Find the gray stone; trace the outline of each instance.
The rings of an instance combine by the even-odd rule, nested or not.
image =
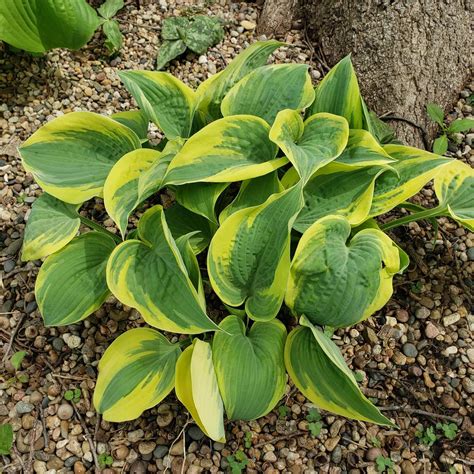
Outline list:
[[[34,406],[30,403],[24,401],[20,401],[16,404],[15,408],[17,413],[19,414],[23,414],[30,413],[34,408]]]
[[[163,458],[168,452],[169,451],[169,447],[165,445],[158,445],[153,452],[153,454],[154,458],[159,459]]]
[[[204,434],[200,428],[198,426],[194,425],[189,428],[188,433],[188,434],[192,440],[198,441],[201,440],[204,436]]]
[[[414,358],[418,355],[418,351],[414,344],[410,343],[405,343],[402,348],[402,350],[405,355],[405,356]]]

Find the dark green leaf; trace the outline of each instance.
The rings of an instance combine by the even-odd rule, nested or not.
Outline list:
[[[204,15],[199,15],[194,18],[189,28],[186,32],[186,36],[184,40],[187,47],[198,54],[204,54],[209,47],[221,41],[224,36],[222,25],[218,18]]]
[[[189,19],[184,17],[171,17],[163,20],[162,27],[161,36],[163,40],[173,40],[184,39],[186,31],[189,27],[190,23]]]
[[[157,60],[157,70],[161,69],[169,62],[186,51],[186,45],[181,39],[170,41],[166,40],[163,42],[159,50]]]

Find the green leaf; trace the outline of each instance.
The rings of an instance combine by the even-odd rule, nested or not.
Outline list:
[[[286,374],[283,355],[286,333],[284,325],[276,319],[269,322],[255,322],[247,333],[243,320],[235,316],[228,316],[218,326],[223,330],[215,333],[212,347],[214,364],[220,392],[223,400],[228,420],[253,420],[265,415],[273,409],[284,394],[286,383]]]
[[[262,118],[271,125],[280,111],[284,109],[289,109],[300,111],[309,106],[314,101],[314,93],[308,71],[308,66],[301,64],[280,64],[259,67],[248,74],[232,87],[223,100],[221,106],[222,116],[245,114],[254,115]]]
[[[323,217],[333,215],[339,215],[345,217],[351,225],[358,225],[367,219],[371,206],[375,183],[378,176],[387,169],[376,166],[372,167],[340,169],[334,162],[321,169],[309,180],[304,189],[304,207],[298,215],[293,227],[303,234],[314,222]],[[290,170],[287,174],[296,180],[296,170]]]
[[[231,87],[250,72],[258,67],[265,65],[270,54],[284,43],[272,40],[254,43],[239,54],[224,70],[201,83],[196,92],[199,99],[198,111],[201,116],[204,124],[221,117],[220,105],[223,99]]]
[[[224,36],[224,31],[221,22],[218,18],[205,15],[197,15],[192,17],[192,21],[189,26],[185,31],[184,41],[187,47],[197,54],[204,54],[208,48],[216,44],[222,40]]]
[[[136,328],[127,331],[114,340],[104,353],[99,363],[99,373],[94,393],[93,403],[97,411],[102,414],[105,420],[116,422],[121,422],[136,419],[146,410],[156,405],[168,395],[174,386],[175,372],[176,363],[181,352],[178,344],[172,344],[161,334],[157,331],[149,328]]]
[[[143,112],[139,110],[133,110],[131,111],[119,112],[111,115],[110,118],[126,126],[134,131],[139,138],[142,143],[148,140],[147,136],[148,132],[149,121]]]
[[[104,185],[104,204],[107,212],[117,225],[121,232],[123,238],[126,234],[129,216],[142,200],[142,198],[139,194],[139,180],[143,173],[153,167],[162,169],[162,177],[170,160],[166,160],[162,152],[157,151],[150,149],[138,149],[126,154],[114,165],[107,178]],[[159,187],[159,182],[155,182],[155,186]]]
[[[376,180],[373,199],[369,217],[377,216],[389,211],[421,190],[423,186],[436,176],[445,166],[452,162],[452,160],[416,148],[399,145],[385,145],[384,150],[397,161],[390,164],[394,171],[389,171],[384,173]]]
[[[173,40],[184,39],[186,32],[190,25],[190,20],[185,17],[170,17],[164,19],[162,23],[161,37],[165,40]]]
[[[304,122],[297,111],[289,110],[283,110],[278,115],[270,132],[270,139],[277,144],[294,166],[304,183],[319,169],[336,159],[343,151],[346,146],[349,134],[349,130],[347,122],[344,118],[325,113],[314,114]]]
[[[192,344],[180,356],[176,366],[176,385],[175,390],[178,398],[188,410],[197,424],[206,435],[215,441],[225,442],[225,431],[223,419],[223,403],[220,395],[213,363],[212,351],[210,344],[195,338]]]
[[[1,0],[0,5],[0,39],[17,48],[31,52],[40,53],[55,48],[66,48],[76,50],[80,48],[89,41],[100,24],[100,20],[94,9],[84,0],[47,0],[43,1],[33,0]]]
[[[11,454],[13,443],[13,428],[11,424],[6,423],[1,425],[0,426],[0,455],[5,455],[7,456]]]
[[[294,383],[307,399],[320,408],[349,418],[390,426],[394,426],[361,392],[350,370],[347,366],[337,346],[321,331],[302,318],[300,322],[303,326],[296,327],[288,336],[285,348],[285,362],[287,370]]]
[[[292,261],[285,299],[287,306],[298,316],[305,315],[313,324],[335,327],[348,327],[369,317],[386,304],[393,292],[392,283],[393,275],[399,271],[400,261],[398,248],[382,231],[374,229],[365,229],[359,232],[349,240],[351,232],[351,226],[345,218],[337,216],[329,216],[319,220],[306,230],[300,240]]]
[[[13,354],[10,360],[10,361],[12,365],[15,370],[19,370],[22,362],[27,353],[26,351],[18,351]]]
[[[392,143],[398,143],[395,132],[388,124],[379,118],[375,112],[369,111],[365,103],[362,98],[362,105],[364,113],[364,129],[368,131],[372,135],[373,135],[380,144],[384,145]]]
[[[197,99],[196,93],[181,81],[168,73],[147,71],[123,71],[118,73],[120,78],[129,92],[134,98],[145,115],[162,130],[169,140],[179,137],[187,138],[191,132],[191,128]]]
[[[273,194],[282,192],[283,188],[278,178],[277,170],[273,172],[250,180],[243,181],[241,185],[238,193],[234,200],[220,213],[219,220],[221,223],[232,214],[242,209],[255,206],[262,204]]]
[[[469,118],[465,119],[458,119],[454,121],[450,124],[448,128],[448,132],[453,133],[457,133],[467,131],[474,129],[474,119],[470,119]]]
[[[351,129],[362,129],[364,121],[364,113],[357,78],[351,60],[350,56],[347,56],[332,68],[315,89],[316,96],[314,101],[308,112],[309,116],[320,112],[324,112],[342,116],[347,120]]]
[[[268,138],[269,126],[264,120],[258,117],[246,115],[226,117],[211,123],[192,136],[178,153],[169,166],[165,181],[167,185],[172,184],[176,185],[199,182],[211,182],[218,183],[239,181],[252,178],[266,174],[287,163],[286,158],[276,158],[277,148]]]
[[[185,52],[187,47],[183,40],[179,39],[174,40],[164,40],[161,45],[159,49],[157,58],[156,69],[159,70],[163,68],[168,63]]]
[[[115,20],[106,20],[103,24],[103,31],[107,39],[104,43],[108,50],[110,54],[116,53],[121,49],[123,42],[123,38],[118,22]]]
[[[442,173],[440,173],[435,177],[434,184],[435,193],[439,201],[439,206],[448,210],[450,216],[472,232],[474,232],[474,169],[468,165],[458,160],[454,160],[450,165],[444,168]]]
[[[36,181],[46,192],[63,201],[73,204],[79,204],[95,196],[101,196],[105,179],[115,163],[125,154],[140,147],[140,140],[132,130],[110,118],[88,112],[73,112],[54,119],[35,132],[20,148],[24,168],[33,174]]]
[[[146,211],[139,221],[138,228],[139,240],[131,239],[120,244],[111,255],[107,267],[107,282],[111,291],[122,303],[137,309],[147,323],[156,328],[172,332],[192,334],[215,330],[217,326],[208,318],[201,300],[189,276],[185,265],[167,225],[162,207],[154,206]]]
[[[108,258],[115,246],[113,239],[99,232],[89,232],[74,239],[66,246],[46,259],[41,268],[36,281],[35,290],[36,300],[46,326],[61,326],[75,323],[85,318],[98,309],[110,293],[107,286],[105,270]]]
[[[433,152],[438,155],[443,155],[447,152],[448,148],[448,139],[446,134],[443,134],[434,140],[433,145]]]
[[[108,20],[115,16],[118,11],[124,7],[124,0],[105,0],[99,7],[97,11],[104,18]]]
[[[195,254],[201,253],[210,243],[213,233],[213,227],[210,221],[202,216],[190,211],[178,204],[174,204],[173,206],[165,210],[166,221],[175,240],[182,236],[192,233],[190,240],[190,244]]]
[[[229,185],[229,183],[193,183],[175,187],[175,195],[176,199],[181,205],[189,210],[206,218],[210,221],[217,224],[217,220],[215,210],[217,200]]]
[[[40,196],[33,204],[31,212],[28,218],[23,241],[22,254],[22,260],[24,261],[40,259],[59,250],[72,240],[79,230],[80,224],[80,219],[77,211],[79,206],[65,203],[45,193]]]
[[[427,112],[429,117],[435,122],[439,124],[443,129],[444,127],[444,112],[442,108],[438,105],[434,103],[429,103],[426,108],[427,108]]]
[[[210,282],[215,292],[224,303],[236,307],[245,303],[245,310],[250,318],[260,321],[269,321],[277,315],[282,303],[289,271],[290,231],[295,218],[302,206],[302,186],[298,184],[293,187],[278,194],[273,194],[261,205],[237,211],[225,220],[214,235],[209,249],[207,263]]]

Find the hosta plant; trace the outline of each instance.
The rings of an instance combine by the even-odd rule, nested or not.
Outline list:
[[[386,304],[392,293],[392,278],[406,268],[409,258],[383,230],[415,219],[449,216],[472,230],[474,225],[474,172],[467,164],[414,148],[386,142],[391,134],[364,105],[350,59],[345,57],[313,90],[307,66],[295,64],[266,65],[267,59],[282,43],[271,41],[252,44],[221,72],[207,79],[195,91],[166,72],[124,71],[119,76],[141,109],[107,117],[87,112],[75,112],[54,119],[35,132],[21,147],[22,162],[45,192],[34,204],[24,234],[23,259],[45,259],[36,281],[36,299],[46,325],[77,324],[100,307],[110,295],[140,313],[146,325],[132,328],[116,338],[102,356],[94,398],[95,409],[108,421],[130,421],[157,404],[173,390],[203,431],[214,440],[225,440],[224,420],[251,420],[272,411],[282,397],[289,378],[315,406],[354,419],[388,425],[392,424],[362,393],[331,334],[335,328],[344,328],[369,318]],[[422,209],[380,226],[375,218],[398,207],[415,208],[406,201],[432,179],[440,205],[433,209]],[[119,231],[115,234],[79,213],[81,205],[91,199],[100,198]],[[151,120],[166,137],[158,147],[147,142],[147,127]],[[149,199],[166,189],[176,197],[172,206],[152,205]]]
[[[0,0],[0,39],[16,48],[35,53],[41,53],[56,48],[80,49],[91,39],[95,31],[101,26],[106,37],[105,45],[111,53],[119,50],[122,43],[122,37],[118,23],[113,17],[124,5],[124,0],[105,0],[98,9],[98,13],[84,0]]]

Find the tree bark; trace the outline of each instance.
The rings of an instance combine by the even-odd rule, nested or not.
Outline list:
[[[430,102],[438,103],[446,110],[451,108],[459,93],[472,75],[472,46],[471,17],[474,12],[474,5],[468,0],[298,0],[310,38],[320,46],[329,64],[333,65],[344,56],[351,53],[364,97],[369,106],[379,114],[391,112],[396,116],[405,118],[422,126],[426,130],[429,139],[433,138],[437,128],[426,117],[426,105]],[[423,146],[418,129],[404,122],[392,122],[400,138],[408,144]],[[283,9],[277,11],[279,0],[266,0],[261,22],[265,24],[265,11],[272,11],[273,18],[287,15]],[[275,33],[267,29],[266,34]]]
[[[266,34],[270,33],[273,37],[280,33],[284,35],[292,28],[292,23],[299,15],[299,11],[301,0],[273,0],[271,1],[265,1],[258,27],[260,31]]]

